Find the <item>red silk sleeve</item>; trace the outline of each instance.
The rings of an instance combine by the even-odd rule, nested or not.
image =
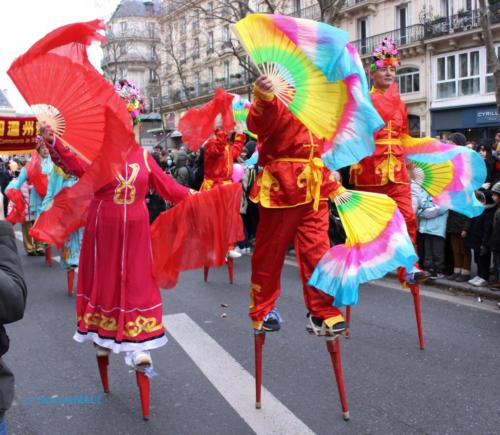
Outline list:
[[[243,147],[245,143],[246,135],[244,134],[236,134],[234,142],[232,148],[231,148],[233,160],[237,160],[238,158],[241,154]]]
[[[147,165],[150,170],[150,176],[149,180],[151,186],[161,197],[174,203],[179,203],[189,195],[189,189],[176,182],[171,176],[166,174],[158,165],[152,156],[147,152]]]
[[[272,100],[268,101],[258,96],[259,94],[254,92],[254,99],[250,108],[248,117],[247,118],[247,126],[249,131],[263,137],[268,136],[274,128],[276,119],[280,117],[281,108],[278,104],[277,98],[273,98]]]
[[[63,170],[79,178],[81,178],[85,172],[88,165],[80,159],[65,146],[61,141],[56,138],[53,147],[54,150],[62,161],[64,165]]]

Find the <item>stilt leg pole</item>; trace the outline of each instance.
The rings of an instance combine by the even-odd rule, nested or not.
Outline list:
[[[149,420],[150,391],[150,380],[148,376],[144,373],[136,370],[136,374],[137,384],[139,389],[142,411],[144,420]]]
[[[73,268],[69,269],[68,268],[67,275],[68,295],[69,296],[71,297],[72,295],[74,284],[74,280],[75,272]]]
[[[104,392],[109,394],[109,384],[108,373],[109,357],[107,356],[97,356],[97,362],[100,376]]]
[[[344,335],[346,338],[350,338],[350,330],[351,312],[351,306],[349,305],[347,306],[346,307],[346,330]]]
[[[234,262],[232,258],[228,258],[227,260],[227,264],[229,279],[230,284],[233,284],[234,278]]]
[[[50,268],[51,267],[52,267],[53,260],[52,257],[51,247],[49,246],[45,248],[45,258],[46,262]]]
[[[263,347],[265,343],[265,332],[261,331],[254,331],[255,355],[255,371],[256,393],[256,409],[261,409],[261,397],[262,375],[262,359]]]
[[[344,387],[344,383],[341,360],[340,342],[340,338],[338,337],[328,337],[326,340],[327,349],[330,354],[331,359],[336,380],[343,413],[343,419],[347,422],[350,418],[350,416],[347,404],[346,396]]]
[[[204,282],[207,282],[208,279],[209,267],[204,267]]]
[[[419,341],[421,351],[424,350],[425,345],[423,332],[421,314],[420,293],[420,289],[419,285],[410,285],[410,289],[413,297],[415,311],[417,326]]]

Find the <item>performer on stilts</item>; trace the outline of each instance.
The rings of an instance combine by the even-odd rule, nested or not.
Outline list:
[[[23,238],[25,233],[29,234],[30,229],[42,211],[42,204],[47,192],[48,181],[53,171],[54,166],[48,148],[40,141],[37,146],[37,150],[32,155],[31,161],[26,164],[21,170],[18,177],[10,182],[5,191],[6,196],[13,202],[15,208],[25,210],[26,208],[21,190],[22,186],[26,182],[32,186],[29,197],[28,217],[33,220],[26,220],[23,226]],[[50,248],[37,240],[33,240],[33,250],[39,255],[46,255],[47,262],[51,265],[52,259]]]
[[[154,280],[152,272],[151,242],[148,213],[145,203],[145,196],[151,187],[166,200],[177,204],[189,195],[189,189],[179,184],[170,176],[164,173],[147,150],[139,147],[128,158],[121,174],[111,183],[96,192],[89,210],[83,237],[77,287],[77,330],[73,339],[79,342],[94,342],[98,356],[107,356],[111,353],[125,353],[127,363],[137,369],[145,370],[152,366],[151,350],[165,345],[167,341],[162,321],[162,301],[160,291]],[[85,173],[85,165],[55,138],[49,126],[42,126],[42,135],[51,148],[57,153],[68,169],[78,178]],[[139,126],[142,101],[139,89],[132,83],[124,80],[115,86],[130,111],[137,133]]]
[[[80,257],[81,246],[83,235],[83,228],[79,228],[70,235],[61,250],[60,261],[60,265],[67,273],[68,295],[71,296],[73,290],[75,271],[78,266]],[[49,209],[52,205],[54,198],[63,188],[72,186],[78,181],[77,177],[66,172],[55,162],[53,171],[49,179],[48,184],[47,193],[42,204],[42,213]],[[62,161],[58,162],[63,166]]]

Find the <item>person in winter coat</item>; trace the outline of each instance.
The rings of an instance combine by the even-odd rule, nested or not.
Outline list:
[[[474,261],[476,262],[478,272],[476,276],[467,282],[472,285],[480,287],[487,285],[489,280],[491,257],[491,245],[490,240],[492,229],[494,213],[496,209],[496,205],[493,200],[491,191],[476,191],[476,198],[484,205],[485,209],[482,214],[472,219],[470,228],[464,241],[464,245],[466,249],[472,249],[474,252]]]
[[[418,229],[423,236],[424,246],[424,269],[431,273],[431,279],[439,279],[444,277],[443,271],[444,265],[445,245],[446,227],[448,215],[448,211],[434,204],[429,194],[422,189],[418,197],[417,219],[419,224]]]
[[[180,149],[177,153],[175,161],[175,169],[173,175],[176,181],[180,184],[189,188],[190,184],[190,174],[188,166],[187,168],[188,162],[188,157],[186,152]]]
[[[23,316],[26,302],[27,290],[22,271],[21,260],[17,251],[14,233],[12,225],[5,220],[3,208],[3,196],[0,192],[0,434],[7,433],[6,424],[4,419],[5,413],[10,407],[12,403],[14,395],[14,375],[2,359],[3,355],[9,350],[9,340],[4,325],[10,323],[20,320]]]
[[[491,236],[489,237],[490,243],[490,247],[493,253],[494,267],[495,278],[494,283],[489,287],[495,290],[500,290],[500,182],[497,182],[491,189],[492,193],[492,197],[495,204]]]
[[[470,225],[470,219],[459,213],[450,210],[449,212],[446,230],[447,236],[450,240],[453,254],[453,274],[446,278],[460,282],[465,282],[470,279],[471,259],[471,254],[470,250],[464,246],[464,239],[467,235]]]

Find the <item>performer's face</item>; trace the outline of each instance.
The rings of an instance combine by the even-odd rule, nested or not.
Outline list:
[[[372,77],[374,84],[375,88],[383,90],[387,89],[394,83],[396,74],[396,68],[392,66],[380,68],[372,72]]]
[[[43,144],[39,146],[39,153],[42,158],[47,158],[49,155],[49,151],[47,147]]]

